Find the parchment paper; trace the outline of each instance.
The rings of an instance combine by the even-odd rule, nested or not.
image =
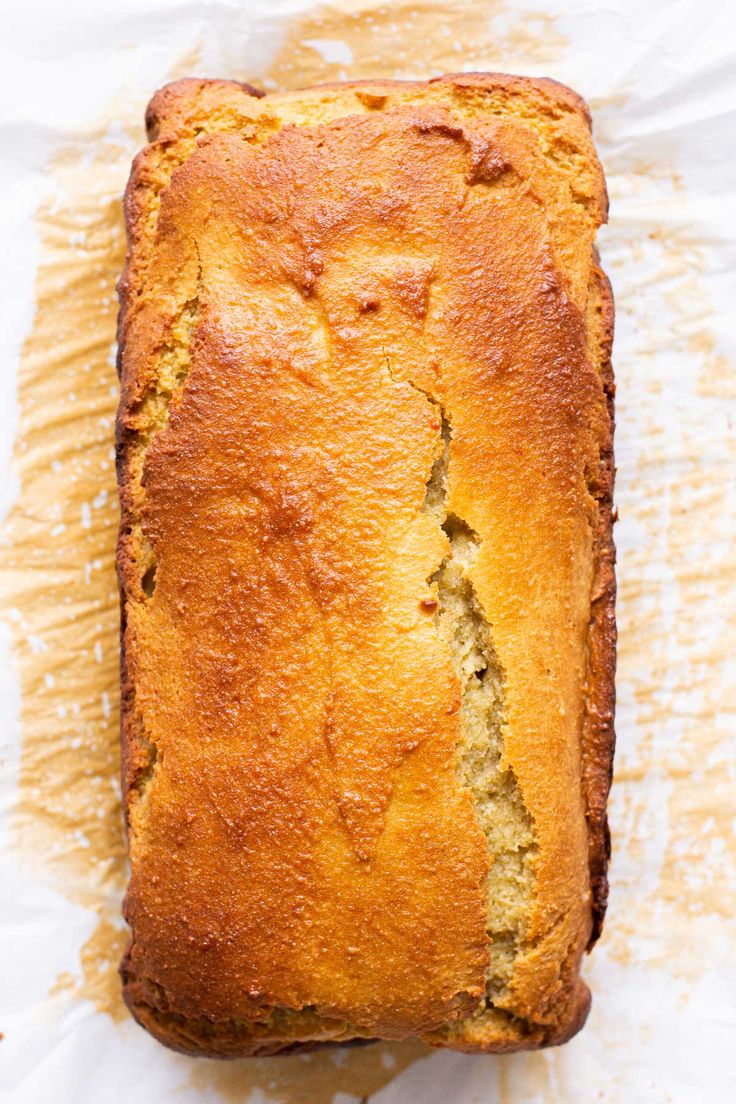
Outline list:
[[[0,598],[3,606],[0,757],[0,1088],[13,1104],[250,1102],[482,1104],[722,1102],[736,1100],[735,759],[736,737],[736,464],[734,354],[736,147],[736,9],[718,0],[666,2],[458,0],[347,0],[315,7],[306,0],[65,0],[4,0],[0,41],[2,93],[0,207],[2,342],[0,353]],[[117,515],[113,463],[115,285],[124,253],[120,198],[132,156],[143,142],[143,106],[157,86],[179,75],[230,76],[272,89],[361,76],[421,77],[470,68],[555,76],[587,96],[609,184],[612,220],[599,242],[617,301],[618,476],[620,592],[619,745],[611,814],[615,848],[609,917],[604,937],[585,967],[595,1002],[585,1031],[564,1048],[535,1055],[470,1057],[399,1043],[295,1057],[220,1064],[167,1053],[130,1020],[120,1001],[116,967],[125,936],[119,913],[125,870],[117,777],[117,603],[112,559]]]

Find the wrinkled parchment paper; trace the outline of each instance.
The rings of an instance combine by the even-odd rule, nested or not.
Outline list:
[[[736,1100],[735,758],[736,734],[736,562],[735,295],[736,9],[720,0],[549,0],[393,0],[341,0],[318,6],[298,0],[4,0],[0,41],[2,93],[0,207],[2,342],[0,365],[0,601],[2,605],[0,817],[0,1089],[13,1104],[251,1102],[255,1104],[404,1104],[482,1104],[722,1102]],[[164,81],[185,75],[233,77],[273,90],[363,76],[420,77],[470,68],[555,76],[587,96],[609,184],[612,220],[599,239],[616,298],[617,435],[620,587],[619,745],[611,814],[615,847],[608,929],[585,969],[595,999],[587,1028],[565,1048],[531,1056],[469,1057],[399,1043],[291,1057],[219,1064],[170,1054],[134,1025],[121,1005],[116,968],[125,937],[119,911],[125,872],[117,776],[117,603],[112,559],[117,515],[113,463],[115,284],[125,252],[119,201],[132,156],[143,142],[142,115],[148,96]]]

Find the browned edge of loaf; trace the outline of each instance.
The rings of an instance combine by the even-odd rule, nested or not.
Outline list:
[[[611,849],[606,809],[612,778],[615,743],[616,596],[613,493],[615,473],[613,442],[615,385],[611,358],[614,328],[614,302],[611,287],[595,252],[591,283],[597,292],[587,319],[608,410],[608,432],[601,448],[599,473],[588,489],[599,507],[593,537],[594,572],[588,640],[588,672],[581,737],[583,794],[586,808],[591,896],[591,930],[587,950],[591,950],[601,933],[608,902],[608,867]],[[138,997],[136,981],[127,974],[128,952],[120,965],[125,1001],[134,1018],[165,1046],[186,1055],[225,1058],[301,1053],[338,1045],[362,1045],[376,1040],[341,1032],[338,1024],[323,1038],[263,1039],[242,1037],[235,1026],[188,1020],[179,1015],[162,1013]],[[470,1033],[466,1041],[453,1041],[453,1048],[467,1052],[507,1053],[560,1045],[574,1036],[585,1023],[590,1007],[590,991],[570,964],[570,1000],[565,1016],[554,1027],[536,1028],[523,1021],[512,1020],[502,1033],[484,1039]],[[554,79],[519,77],[501,73],[472,72],[442,75],[425,82],[386,80],[331,82],[313,87],[327,90],[362,85],[394,87],[437,82],[499,88],[521,95],[529,91],[579,113],[591,129],[591,115],[584,98]],[[137,766],[130,761],[133,690],[127,668],[124,643],[126,563],[120,547],[129,522],[126,484],[128,440],[119,417],[116,424],[116,463],[121,503],[121,525],[117,561],[121,609],[121,752],[124,800]],[[190,78],[163,86],[150,100],[145,117],[148,142],[175,139],[179,118],[178,103],[184,87],[237,83],[246,94],[259,99],[267,94],[247,83]],[[137,157],[123,199],[128,243],[136,233],[139,215]],[[130,272],[130,250],[118,287],[119,301],[117,370],[124,386],[122,337]],[[601,196],[603,210],[608,211],[608,197]]]
[[[614,331],[614,302],[610,281],[596,262],[593,273],[599,293],[597,316],[588,323],[596,327],[599,371],[607,403],[609,430],[601,451],[598,477],[590,489],[598,505],[597,523],[594,534],[594,570],[588,643],[588,681],[582,734],[583,784],[589,842],[589,863],[592,903],[592,927],[588,947],[589,952],[601,934],[608,903],[608,866],[612,850],[607,815],[607,802],[612,780],[615,745],[615,682],[617,634],[615,613],[616,593],[616,551],[613,536],[614,511],[613,502],[615,467],[613,438],[615,423],[615,383],[611,357]]]

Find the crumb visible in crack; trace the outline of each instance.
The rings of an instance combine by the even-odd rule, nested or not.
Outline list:
[[[141,588],[146,598],[149,599],[153,596],[155,590],[157,566],[154,563],[147,568],[142,577],[141,582]]]
[[[521,798],[514,772],[503,761],[504,676],[492,644],[491,631],[469,574],[481,546],[480,536],[464,519],[448,511],[452,432],[449,418],[441,411],[442,452],[434,463],[425,494],[423,510],[435,517],[449,539],[449,552],[428,581],[432,589],[432,601],[436,601],[435,620],[439,634],[447,642],[461,686],[460,738],[458,764],[459,777],[473,797],[478,818],[485,834],[492,859],[488,885],[488,933],[491,944],[491,962],[487,982],[487,1004],[506,994],[516,955],[524,939],[533,881],[534,836],[531,820]]]
[[[136,432],[134,449],[144,461],[147,448],[156,435],[166,428],[170,417],[172,402],[182,394],[191,365],[191,343],[199,318],[199,294],[185,303],[173,321],[166,341],[160,349],[157,360],[157,375],[131,413]]]
[[[146,493],[143,487],[143,472],[147,454],[154,437],[165,429],[169,420],[172,404],[182,393],[191,365],[191,345],[198,321],[201,287],[201,264],[198,271],[197,294],[182,305],[172,323],[166,340],[159,351],[156,376],[134,411],[131,419],[133,430],[129,444],[129,467],[139,514]],[[131,731],[144,761],[131,781],[131,792],[136,794],[136,802],[139,806],[154,775],[158,756],[158,748],[150,733],[131,687],[129,710]],[[149,602],[153,597],[156,587],[158,567],[155,551],[148,539],[140,520],[135,520],[131,527],[129,542],[136,575],[140,582],[140,592],[128,594],[128,601]]]

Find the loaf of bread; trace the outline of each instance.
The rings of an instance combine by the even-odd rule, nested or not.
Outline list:
[[[503,1051],[561,1043],[581,1027],[590,1004],[580,959],[598,935],[606,901],[607,802],[613,741],[612,298],[592,243],[606,212],[605,187],[584,102],[554,81],[466,73],[421,83],[362,82],[267,96],[233,82],[185,80],[160,90],[147,111],[150,143],[135,161],[125,203],[130,252],[121,285],[118,457],[122,512],[119,563],[123,616],[123,786],[132,866],[125,913],[133,934],[122,969],[126,999],[135,1018],[160,1040],[186,1053],[219,1056],[267,1054],[328,1042],[413,1036],[466,1051]]]

